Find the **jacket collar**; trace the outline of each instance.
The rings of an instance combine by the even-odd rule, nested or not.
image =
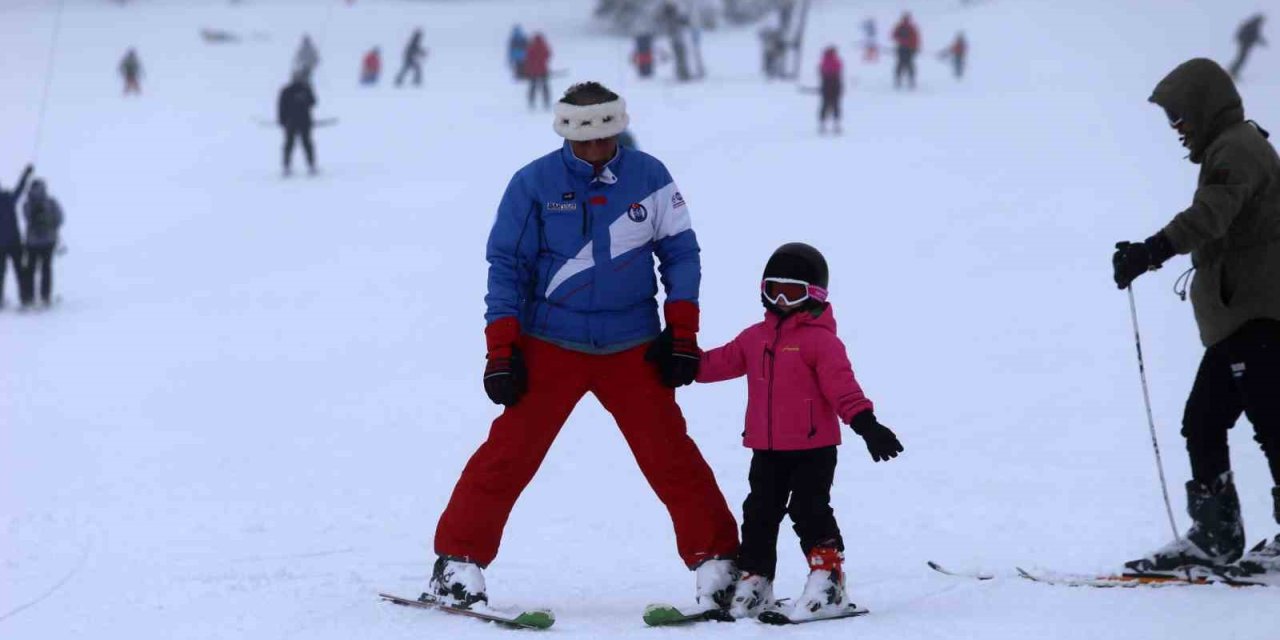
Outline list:
[[[835,323],[834,314],[830,303],[824,303],[821,307],[805,310],[790,314],[784,317],[770,310],[765,311],[765,325],[771,329],[790,328],[805,325],[811,325],[835,331]]]
[[[572,175],[593,182],[598,182],[610,185],[615,184],[618,180],[617,176],[620,171],[620,167],[624,154],[624,147],[619,144],[613,158],[603,166],[598,176],[593,165],[577,157],[573,152],[569,141],[564,141],[561,155],[566,167]]]

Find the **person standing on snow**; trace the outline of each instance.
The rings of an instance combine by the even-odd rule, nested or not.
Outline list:
[[[399,88],[408,73],[412,70],[413,74],[413,82],[415,86],[421,86],[422,76],[421,60],[427,55],[426,49],[422,46],[422,31],[419,27],[413,33],[404,51],[402,68],[397,75],[395,85]]]
[[[954,76],[958,79],[963,78],[968,47],[966,39],[963,32],[959,32],[952,44],[941,52],[940,57],[944,59],[950,59],[952,63]]]
[[[916,67],[915,60],[921,45],[921,40],[919,30],[912,20],[911,12],[905,12],[893,31],[892,36],[896,46],[897,61],[894,74],[894,85],[896,89],[901,88],[904,77],[907,79],[908,85],[912,90],[916,88]]]
[[[841,134],[841,102],[843,90],[843,65],[835,46],[829,46],[824,50],[819,69],[821,81],[820,87],[821,101],[819,116],[819,134],[826,133],[826,125],[828,116],[834,121],[834,133]]]
[[[525,78],[524,66],[528,47],[528,40],[521,26],[517,24],[513,28],[508,43],[507,56],[507,60],[510,67],[516,80],[521,80]]]
[[[1266,42],[1261,33],[1262,25],[1265,19],[1264,14],[1256,14],[1240,26],[1236,34],[1236,38],[1239,49],[1236,57],[1230,66],[1230,74],[1233,78],[1238,80],[1243,67],[1253,47],[1257,45],[1266,46]]]
[[[878,61],[879,47],[876,38],[877,32],[875,19],[870,17],[862,22],[862,28],[864,37],[863,44],[863,61],[866,63],[874,63]]]
[[[552,53],[543,33],[535,33],[527,49],[523,67],[525,75],[529,80],[528,103],[531,110],[535,108],[537,93],[541,92],[544,108],[549,110],[551,106],[548,80],[550,74],[549,63]]]
[[[495,559],[510,510],[537,470],[569,414],[586,393],[591,392],[614,417],[647,481],[672,516],[680,559],[696,573],[698,603],[708,609],[727,608],[736,577],[732,559],[738,548],[736,524],[709,466],[690,437],[674,389],[692,383],[698,371],[700,252],[685,201],[664,165],[649,154],[618,146],[616,138],[630,122],[623,99],[595,81],[573,85],[555,107],[554,129],[565,141],[562,147],[517,171],[505,191],[487,244],[488,274],[485,391],[493,402],[504,406],[488,437],[468,462],[438,523],[434,543],[436,559],[427,595],[449,604],[465,607],[488,600],[482,570]],[[660,329],[654,267],[656,256],[664,290],[666,329]]]
[[[301,74],[309,81],[315,69],[320,62],[320,57],[316,48],[309,36],[304,34],[303,39],[294,57],[293,66],[293,71],[294,75]]]
[[[361,67],[360,84],[367,86],[377,85],[380,76],[381,66],[380,47],[375,47],[367,52],[362,61]]]
[[[830,503],[841,435],[838,421],[842,421],[863,437],[874,461],[894,459],[904,450],[895,434],[876,419],[872,405],[855,378],[843,343],[837,335],[833,311],[826,301],[829,272],[824,256],[811,245],[789,242],[775,251],[766,264],[761,283],[761,298],[766,310],[764,320],[747,328],[728,344],[703,353],[697,381],[705,384],[747,376],[747,415],[742,444],[753,451],[749,476],[750,492],[743,505],[742,542],[736,563],[741,573],[729,612],[736,618],[753,617],[775,606],[772,583],[776,572],[779,524],[789,513],[811,572],[804,589],[788,617],[796,621],[859,608],[848,599],[842,566],[844,543]]]
[[[294,76],[291,82],[280,91],[278,102],[278,124],[284,129],[285,137],[283,152],[283,169],[285,177],[291,175],[291,158],[296,140],[301,140],[310,172],[313,176],[316,172],[315,152],[312,137],[313,122],[312,110],[318,102],[305,72],[299,71]]]
[[[27,299],[34,301],[38,274],[40,300],[45,307],[52,303],[52,261],[59,239],[59,233],[64,220],[63,212],[58,202],[48,195],[46,185],[42,179],[33,180],[23,211],[26,227],[27,284],[28,288]]]
[[[652,34],[644,33],[636,36],[635,43],[635,49],[632,55],[631,60],[637,71],[640,78],[649,78],[653,76],[655,59],[655,55]]]
[[[1275,518],[1280,524],[1280,158],[1260,127],[1245,119],[1241,98],[1229,74],[1213,61],[1201,58],[1182,63],[1159,82],[1149,100],[1162,108],[1190,154],[1190,161],[1201,166],[1193,203],[1158,232],[1141,243],[1118,242],[1113,258],[1114,280],[1122,290],[1149,270],[1157,269],[1175,255],[1190,253],[1195,274],[1190,295],[1205,352],[1184,411],[1183,427],[1193,478],[1186,484],[1188,512],[1194,524],[1183,538],[1125,566],[1139,572],[1179,573],[1188,566],[1224,567],[1238,577],[1280,573],[1280,534],[1243,555],[1245,535],[1229,458],[1228,433],[1243,412],[1249,419],[1270,467]]]
[[[121,62],[119,66],[119,70],[124,80],[124,95],[140,94],[140,80],[142,73],[142,66],[138,56],[134,48],[130,48]]]
[[[9,191],[0,190],[0,310],[5,306],[4,292],[6,264],[12,264],[18,286],[21,304],[24,308],[30,305],[29,290],[27,283],[27,274],[24,262],[22,240],[17,220],[17,204],[26,188],[33,169],[32,165],[27,165],[13,190]]]

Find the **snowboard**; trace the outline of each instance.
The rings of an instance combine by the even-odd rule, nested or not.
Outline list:
[[[829,613],[807,618],[793,618],[780,611],[767,611],[762,613],[757,617],[758,621],[765,624],[782,626],[843,619],[862,616],[871,613],[868,609],[854,605],[849,605],[840,610]]]
[[[723,609],[713,609],[687,613],[674,606],[665,604],[650,604],[645,608],[643,619],[646,624],[653,627],[682,625],[694,623],[711,621],[720,622],[732,622],[736,620]]]
[[[426,594],[415,600],[380,592],[380,598],[398,605],[423,609],[432,609],[448,613],[482,620],[513,628],[537,629],[542,630],[550,628],[555,622],[554,612],[543,609],[534,609],[511,612],[493,608],[481,603],[465,608],[455,607],[434,599]]]

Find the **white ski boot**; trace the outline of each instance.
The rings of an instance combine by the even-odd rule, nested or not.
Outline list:
[[[720,558],[712,558],[704,561],[696,567],[696,599],[699,610],[728,609],[735,593],[735,586],[740,575],[733,560]]]
[[[1263,578],[1266,583],[1280,585],[1280,535],[1276,535],[1273,539],[1261,541],[1241,557],[1239,561],[1224,571],[1228,577],[1253,581]],[[1280,524],[1280,487],[1275,487],[1272,491],[1274,506],[1274,518]]]
[[[488,602],[484,577],[480,566],[463,558],[448,556],[439,556],[434,565],[428,592],[424,593],[422,599],[433,599],[448,606],[465,609],[475,604]]]
[[[760,613],[773,608],[775,604],[772,581],[768,577],[743,572],[735,588],[729,611],[730,615],[736,619],[757,617]]]
[[[845,578],[842,566],[843,557],[841,552],[832,547],[816,547],[809,552],[810,573],[803,592],[795,604],[789,618],[794,621],[799,621],[845,614],[857,609],[857,606],[850,602],[845,590]]]

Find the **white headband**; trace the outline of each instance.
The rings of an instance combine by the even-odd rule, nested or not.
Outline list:
[[[555,103],[553,128],[557,134],[566,139],[578,142],[613,137],[623,132],[629,124],[625,101],[620,97],[614,101],[598,104],[581,106],[560,102]]]

